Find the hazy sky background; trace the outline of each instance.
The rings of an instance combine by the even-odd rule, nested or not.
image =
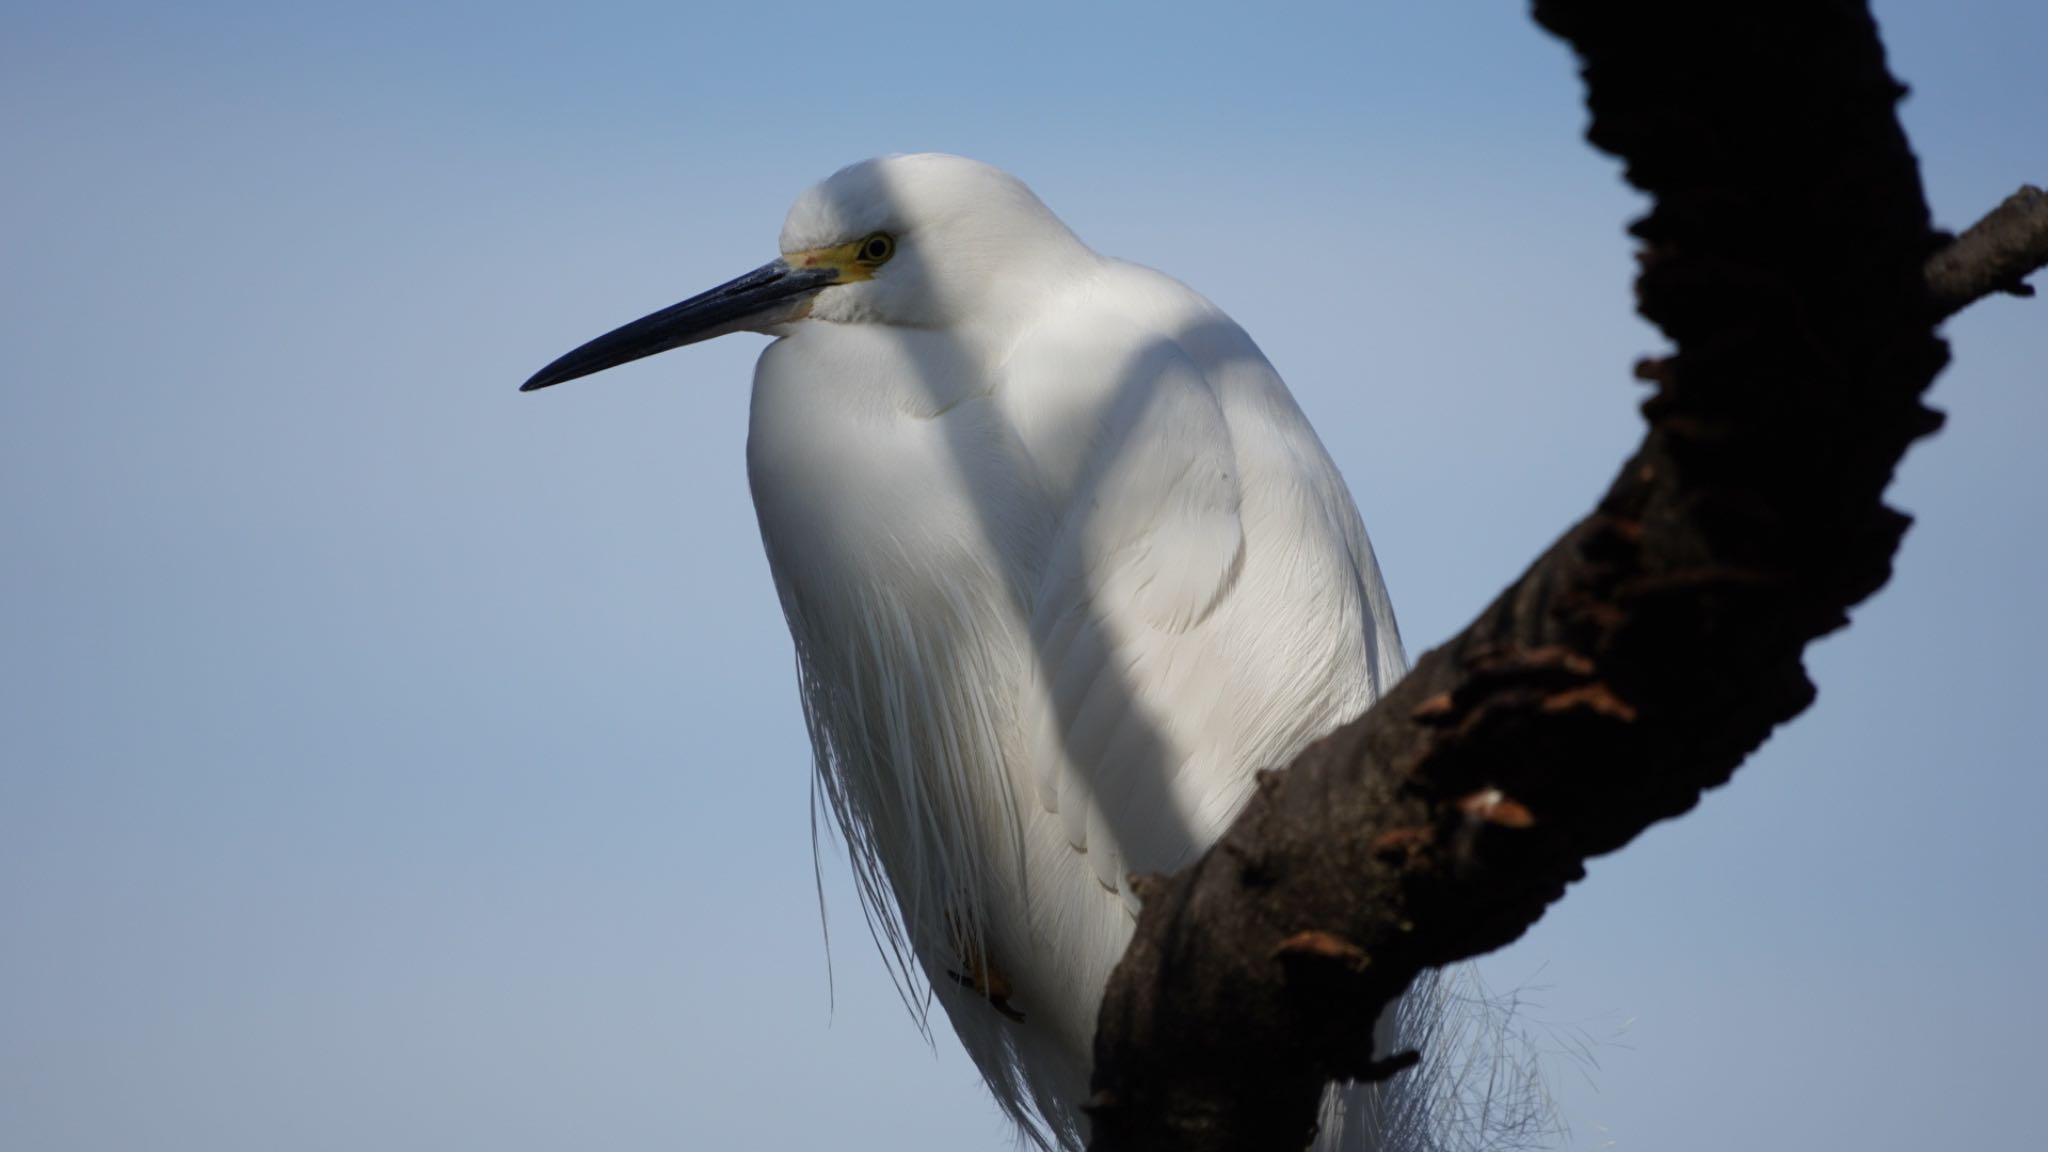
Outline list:
[[[837,850],[825,862],[836,1007],[813,893],[806,756],[788,645],[743,484],[750,337],[732,337],[532,397],[515,385],[572,344],[767,260],[788,201],[841,164],[887,150],[951,149],[1017,171],[1096,248],[1166,269],[1213,297],[1254,333],[1318,424],[1359,498],[1414,652],[1448,637],[1596,496],[1638,434],[1629,362],[1659,342],[1631,313],[1626,221],[1640,204],[1586,145],[1572,60],[1513,4],[1271,6],[1041,3],[984,15],[960,5],[275,5],[10,4],[0,45],[0,999],[0,1146],[10,1150],[1006,1149],[1010,1139],[949,1036],[928,1047],[907,1021],[868,942]],[[2048,303],[1992,300],[1950,325],[1957,359],[1936,390],[1949,428],[1914,451],[1892,495],[1917,518],[1892,583],[1813,656],[1821,701],[1694,813],[1605,860],[1524,940],[1484,965],[1559,1046],[1589,1039],[1593,1058],[1551,1062],[1572,1149],[2032,1148],[2048,1024],[2043,704]],[[2048,8],[2033,0],[1889,0],[1879,5],[1937,219],[1958,228],[2048,167]]]

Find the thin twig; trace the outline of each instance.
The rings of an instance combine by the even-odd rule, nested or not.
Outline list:
[[[2034,295],[2024,278],[2048,265],[2048,193],[2027,184],[1926,262],[1928,290],[1939,317],[1945,319],[1987,295],[2002,293],[2025,297]]]

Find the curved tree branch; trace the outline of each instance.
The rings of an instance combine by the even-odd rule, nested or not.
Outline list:
[[[1860,0],[1755,3],[1736,0],[1536,0],[1535,19],[1573,44],[1583,62],[1593,143],[1625,159],[1629,180],[1653,195],[1656,208],[1633,228],[1644,244],[1638,301],[1678,349],[1636,369],[1656,390],[1643,405],[1650,431],[1600,502],[1453,641],[1429,653],[1371,712],[1308,749],[1286,772],[1270,773],[1220,843],[1190,869],[1142,884],[1143,915],[1100,1011],[1092,1111],[1094,1150],[1302,1148],[1327,1080],[1392,1074],[1403,1062],[1370,1052],[1371,1021],[1421,970],[1492,950],[1517,938],[1595,857],[1690,807],[1815,695],[1800,661],[1806,644],[1846,624],[1846,610],[1882,586],[1908,520],[1880,499],[1905,448],[1940,424],[1920,398],[1947,358],[1937,321],[1983,293],[2012,286],[2045,256],[2040,193],[2023,193],[1992,232],[1973,231],[1937,260],[1915,161],[1893,112],[1903,90],[1888,74],[1876,29]]]

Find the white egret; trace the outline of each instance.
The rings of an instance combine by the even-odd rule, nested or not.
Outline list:
[[[1285,764],[1308,742],[1362,711],[1405,670],[1394,616],[1360,517],[1333,463],[1276,372],[1244,331],[1209,301],[1166,275],[1094,253],[1015,177],[973,160],[913,154],[856,163],[803,193],[787,216],[777,261],[572,350],[523,385],[534,390],[733,330],[774,335],[755,369],[747,461],[761,532],[794,643],[820,788],[846,842],[876,932],[917,1003],[916,961],[1002,1107],[1041,1145],[1079,1147],[1098,1000],[1134,926],[1131,874],[1177,870],[1211,844],[1244,802],[1257,769]],[[1328,1107],[1318,1148],[1379,1148],[1405,1142],[1386,1130],[1401,1078]]]

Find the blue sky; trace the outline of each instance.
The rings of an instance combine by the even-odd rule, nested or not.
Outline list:
[[[584,338],[762,262],[793,195],[843,163],[887,150],[958,150],[1019,172],[1095,246],[1186,278],[1244,322],[1289,380],[1347,474],[1375,539],[1412,650],[1448,637],[1595,496],[1639,433],[1627,365],[1659,342],[1631,313],[1625,222],[1640,203],[1584,144],[1572,61],[1513,5],[1303,6],[1247,18],[1234,6],[1053,4],[986,14],[951,5],[538,6],[17,5],[0,56],[0,595],[0,1145],[12,1149],[1008,1148],[1008,1137],[951,1041],[916,1035],[869,947],[839,858],[823,870],[833,935],[829,985],[809,852],[807,760],[787,644],[743,485],[746,378],[760,340],[736,336],[533,397],[513,390],[535,368]],[[1523,941],[1483,965],[1497,989],[1520,989],[1539,1041],[1591,1053],[1549,1062],[1572,1149],[2027,1147],[2048,1011],[2040,739],[2031,725],[2048,684],[2041,461],[2048,304],[1994,300],[1951,324],[1957,360],[1936,389],[1950,425],[1911,454],[1893,498],[1918,518],[1891,585],[1813,655],[1821,702],[1695,812],[1607,859]],[[1937,219],[1961,227],[2024,180],[2048,180],[2048,10],[2026,0],[1879,3]]]

